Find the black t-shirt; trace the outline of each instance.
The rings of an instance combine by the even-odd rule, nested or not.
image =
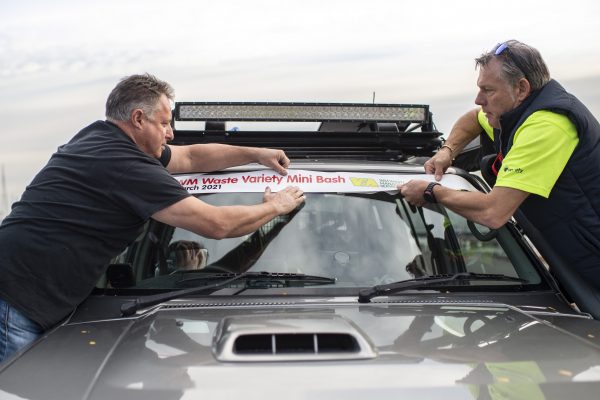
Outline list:
[[[189,196],[185,189],[172,177],[159,161],[143,153],[123,131],[110,122],[98,121],[80,131],[71,141],[59,148],[46,165],[36,176],[0,226],[0,297],[45,328],[49,328],[65,317],[82,301],[87,297],[102,274],[110,260],[124,250],[141,232],[142,227],[152,214]]]

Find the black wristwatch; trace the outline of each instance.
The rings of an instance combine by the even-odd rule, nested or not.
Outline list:
[[[436,199],[434,194],[433,189],[436,185],[440,185],[440,183],[434,182],[430,182],[424,191],[423,196],[426,202],[433,203],[437,203],[437,199]]]

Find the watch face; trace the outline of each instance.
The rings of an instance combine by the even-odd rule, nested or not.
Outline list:
[[[426,201],[431,203],[435,202],[435,201],[430,190],[427,190],[426,188],[426,190],[423,195],[423,196],[425,200]]]

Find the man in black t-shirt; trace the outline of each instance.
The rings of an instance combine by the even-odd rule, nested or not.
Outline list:
[[[285,176],[289,160],[281,150],[210,144],[183,146],[168,146],[167,141],[173,139],[170,102],[173,98],[173,91],[169,84],[147,74],[126,77],[111,91],[106,104],[106,121],[97,121],[82,130],[66,144],[60,147],[30,184],[0,226],[0,362],[30,342],[71,313],[89,294],[112,258],[124,250],[138,235],[149,218],[212,238],[236,237],[250,233],[277,216],[289,213],[304,201],[304,195],[298,187],[289,187],[277,193],[265,191],[263,203],[250,206],[214,207],[190,195],[170,174],[180,172],[208,172],[257,161]]]

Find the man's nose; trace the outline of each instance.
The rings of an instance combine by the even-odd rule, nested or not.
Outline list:
[[[481,93],[482,92],[478,92],[478,93],[475,99],[475,104],[481,106],[485,105],[484,104],[484,98]]]
[[[173,130],[171,126],[169,126],[166,131],[166,137],[169,141],[174,139],[174,134]]]

